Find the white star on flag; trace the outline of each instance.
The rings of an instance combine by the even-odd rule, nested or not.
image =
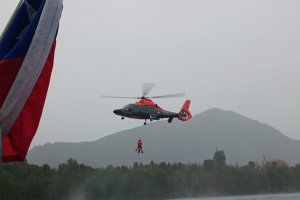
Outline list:
[[[29,19],[31,22],[31,20],[34,16],[36,12],[36,10],[28,3],[24,0],[26,6]]]

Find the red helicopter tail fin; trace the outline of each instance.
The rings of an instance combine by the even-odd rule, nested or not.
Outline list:
[[[178,119],[182,121],[186,121],[192,118],[192,116],[189,110],[190,102],[190,100],[186,100],[183,105],[179,113],[178,114]]]

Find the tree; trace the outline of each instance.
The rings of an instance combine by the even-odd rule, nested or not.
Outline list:
[[[204,169],[209,171],[210,170],[214,169],[215,165],[215,164],[214,160],[210,159],[206,159],[205,161],[204,159],[203,165]]]
[[[216,149],[216,150],[213,157],[214,162],[217,169],[223,169],[226,165],[226,158],[225,154],[223,150],[220,150]]]

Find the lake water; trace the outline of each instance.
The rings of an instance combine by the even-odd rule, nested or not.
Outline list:
[[[237,196],[231,197],[233,196],[227,197],[213,197],[199,198],[181,199],[179,200],[300,200],[300,193],[290,193],[288,194],[280,194],[264,195],[260,195],[242,196]]]

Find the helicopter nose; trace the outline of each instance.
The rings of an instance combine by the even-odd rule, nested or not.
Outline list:
[[[113,110],[113,113],[117,115],[120,115],[122,113],[121,109],[115,109],[117,110]]]

